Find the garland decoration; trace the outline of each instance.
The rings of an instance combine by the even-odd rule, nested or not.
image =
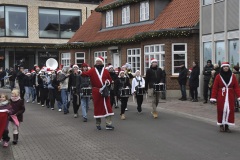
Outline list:
[[[172,31],[166,30],[168,31],[158,31],[146,32],[138,34],[133,37],[125,39],[116,39],[103,41],[91,42],[78,42],[68,43],[54,46],[56,47],[54,48],[61,49],[65,50],[70,49],[89,48],[107,45],[115,45],[133,43],[137,43],[150,38],[164,38],[183,37],[189,37],[191,34],[191,30],[170,30]]]
[[[97,12],[102,12],[108,10],[109,10],[122,6],[131,4],[136,3],[143,1],[146,1],[144,0],[118,0],[120,1],[116,1],[114,2],[101,7],[98,7],[94,10]]]

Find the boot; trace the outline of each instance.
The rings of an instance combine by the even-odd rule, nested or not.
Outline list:
[[[12,142],[15,146],[18,142],[18,134],[13,134],[13,142]]]
[[[231,130],[230,130],[228,125],[225,125],[225,132],[231,133]]]
[[[224,132],[224,126],[222,125],[220,125],[220,132]]]
[[[126,119],[124,114],[121,115],[121,120],[125,120]]]
[[[153,114],[153,118],[155,119],[159,116],[158,115],[157,111],[153,111],[152,114]]]

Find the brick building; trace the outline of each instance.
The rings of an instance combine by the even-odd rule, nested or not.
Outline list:
[[[61,60],[64,65],[79,64],[80,65],[84,61],[92,65],[94,64],[94,58],[100,55],[105,58],[105,65],[108,63],[112,63],[115,68],[121,66],[127,62],[131,64],[133,73],[134,72],[139,69],[144,76],[146,71],[150,66],[150,62],[151,58],[156,58],[160,67],[164,67],[167,74],[167,88],[169,96],[176,96],[180,93],[174,91],[179,90],[179,88],[177,80],[180,63],[184,62],[187,67],[192,68],[192,61],[199,61],[199,0],[124,0],[104,0],[95,10],[85,23],[74,35],[67,44],[59,45],[60,52],[63,57],[68,57],[68,59]]]
[[[34,64],[39,64],[39,66],[43,66],[48,58],[54,58],[59,60],[59,54],[57,50],[54,46],[55,44],[66,43],[82,25],[91,14],[92,10],[96,8],[99,3],[99,0],[53,0],[1,0],[0,3],[0,66],[3,66],[7,68],[19,65],[22,65],[27,68],[32,68]]]

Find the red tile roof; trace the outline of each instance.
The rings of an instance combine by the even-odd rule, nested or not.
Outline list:
[[[197,25],[199,21],[199,0],[172,0],[153,22],[152,24],[147,24],[118,29],[108,29],[101,32],[102,16],[100,12],[93,12],[92,14],[69,41],[70,42],[92,42],[112,40],[117,39],[121,39],[130,38],[137,34],[144,32],[152,31],[156,31],[164,29],[187,28],[191,28]],[[116,0],[104,0],[99,6],[103,6],[112,2]]]

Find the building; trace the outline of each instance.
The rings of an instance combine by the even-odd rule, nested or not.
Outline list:
[[[0,66],[4,66],[7,68],[21,65],[27,68],[32,68],[34,64],[38,64],[39,66],[43,66],[48,58],[54,58],[59,60],[59,54],[57,50],[54,46],[60,43],[66,43],[82,25],[91,14],[92,10],[96,8],[100,1],[92,0],[28,0],[1,0],[0,3]]]
[[[240,6],[239,0],[201,0],[200,15],[200,25],[201,23],[200,32],[200,54],[201,64],[202,69],[208,59],[212,60],[213,63],[217,64],[221,64],[221,62],[228,61],[231,65],[231,67],[238,65],[239,67],[239,39],[240,35],[239,28],[240,24],[239,17],[240,19],[239,10]]]
[[[167,74],[167,88],[169,96],[178,96],[181,92],[174,92],[180,88],[177,80],[180,63],[184,62],[187,67],[191,68],[193,61],[199,61],[199,0],[124,0],[104,0],[95,10],[85,23],[74,35],[67,44],[57,46],[60,50],[63,65],[80,64],[85,61],[92,66],[94,63],[94,58],[98,56],[104,57],[105,61],[105,65],[109,63],[113,64],[115,68],[121,66],[127,62],[131,64],[133,73],[134,72],[139,69],[143,75],[150,66],[150,60],[153,58],[159,59],[158,64],[160,67],[164,67]]]

